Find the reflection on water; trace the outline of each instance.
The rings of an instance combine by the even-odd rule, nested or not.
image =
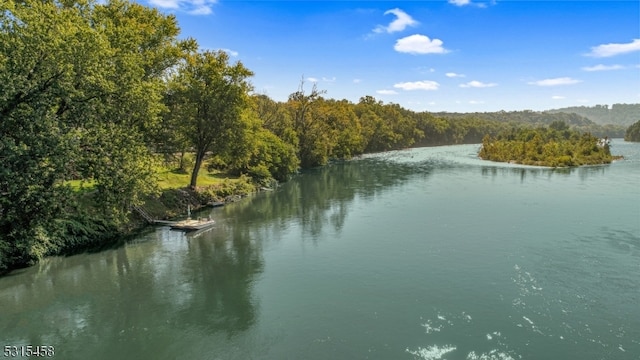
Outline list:
[[[301,237],[316,242],[321,236],[326,225],[330,225],[333,231],[339,232],[344,224],[351,204],[356,196],[370,202],[379,194],[401,185],[416,175],[415,168],[408,164],[401,164],[375,159],[368,159],[352,162],[332,164],[323,168],[307,171],[280,187],[276,191],[263,194],[258,197],[249,198],[238,204],[221,209],[228,225],[234,227],[247,226],[247,221],[253,229],[266,226],[272,231],[279,232],[294,224],[299,225],[302,230]]]
[[[576,173],[583,182],[595,175],[606,175],[610,165],[601,165],[599,166],[591,166],[575,168],[550,168],[528,167],[508,167],[486,166],[480,168],[480,171],[483,176],[488,176],[495,177],[499,175],[502,177],[508,177],[515,176],[519,177],[521,182],[524,182],[528,177],[535,178],[543,176],[550,179],[554,176],[572,176]]]
[[[118,348],[107,351],[111,356],[129,354],[121,358],[129,358],[146,347],[168,346],[174,342],[174,336],[182,332],[196,337],[206,337],[218,332],[231,336],[247,329],[255,322],[258,305],[249,285],[264,266],[258,243],[249,239],[246,229],[226,227],[219,230],[219,238],[190,241],[180,232],[160,228],[141,242],[98,254],[47,259],[35,267],[2,279],[0,307],[3,311],[0,320],[0,339],[3,344],[56,344],[61,356],[65,353],[59,349],[67,348],[110,346],[118,343]]]
[[[214,228],[188,234],[160,227],[116,250],[47,259],[34,267],[21,270],[0,279],[0,345],[53,344],[60,359],[151,359],[350,358],[403,359],[416,358],[479,359],[538,358],[545,350],[555,358],[569,358],[574,355],[629,359],[640,350],[639,334],[640,322],[635,310],[639,301],[640,224],[631,223],[639,211],[640,147],[614,142],[614,150],[625,151],[625,160],[611,165],[564,169],[548,169],[487,162],[477,159],[477,145],[414,149],[378,154],[305,172],[271,192],[263,193],[224,207],[204,210],[218,221]]]

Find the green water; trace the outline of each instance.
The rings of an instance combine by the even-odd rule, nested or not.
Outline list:
[[[202,213],[218,220],[216,228],[191,236],[162,227],[117,250],[52,259],[0,279],[0,345],[53,345],[58,359],[597,359],[640,359],[640,145],[614,141],[613,152],[626,155],[626,160],[603,166],[558,170],[513,166],[480,161],[475,156],[477,145],[413,149],[376,155],[304,173],[272,192],[265,192],[237,203]]]

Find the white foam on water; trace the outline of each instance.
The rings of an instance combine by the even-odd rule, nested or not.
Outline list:
[[[427,320],[427,322],[423,324],[421,324],[425,329],[427,334],[429,334],[433,332],[439,332],[441,331],[443,326],[441,325],[437,326],[433,326],[430,320]]]
[[[625,352],[627,351],[620,345],[618,348],[620,351]]]
[[[420,347],[415,351],[409,350],[408,347],[405,351],[415,356],[417,356],[424,360],[446,360],[441,357],[446,354],[455,350],[456,350],[456,347],[451,345],[445,345],[442,347],[438,347],[437,345],[433,345],[425,348]]]
[[[487,341],[488,340],[492,340],[493,338],[491,334],[486,334]]]
[[[466,358],[468,360],[516,360],[511,355],[504,352],[501,352],[496,349],[486,353],[477,354],[473,351],[468,354]]]
[[[534,325],[534,322],[525,316],[523,316],[523,319],[527,321],[529,324]]]
[[[472,321],[472,317],[471,316],[467,314],[463,311],[462,314],[463,318],[465,321],[470,322]]]

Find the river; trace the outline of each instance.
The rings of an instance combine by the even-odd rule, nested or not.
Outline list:
[[[272,192],[264,192],[225,207],[205,210],[200,216],[212,215],[218,225],[207,231],[190,235],[161,226],[117,249],[90,254],[48,258],[37,265],[0,278],[0,346],[53,345],[57,359],[345,359],[502,360],[515,359],[640,359],[640,145],[615,139],[611,151],[626,158],[609,165],[567,169],[547,169],[488,162],[477,159],[478,145],[420,148],[377,154],[303,173]]]

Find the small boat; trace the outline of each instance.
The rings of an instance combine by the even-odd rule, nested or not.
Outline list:
[[[178,221],[170,224],[170,229],[189,231],[206,229],[215,225],[215,221],[211,219],[199,219],[195,220],[191,219],[186,219],[188,220]]]
[[[205,229],[211,227],[215,224],[215,221],[209,217],[205,219],[199,218],[196,220],[191,219],[191,209],[189,204],[187,210],[187,219],[185,220],[174,222],[169,223],[171,229],[178,230],[188,231],[199,230]]]

